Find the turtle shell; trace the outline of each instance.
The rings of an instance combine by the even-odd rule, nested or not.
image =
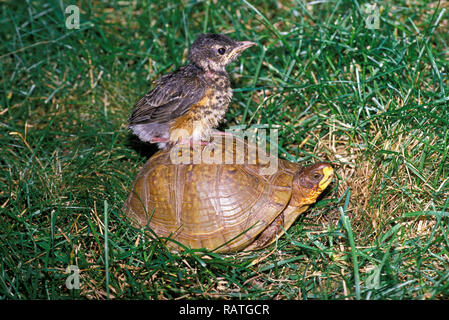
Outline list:
[[[176,242],[192,248],[203,248],[214,249],[218,252],[228,252],[240,250],[250,245],[263,230],[267,228],[289,203],[291,196],[293,175],[298,170],[299,165],[276,158],[277,168],[272,174],[262,175],[260,169],[267,168],[267,162],[262,164],[257,156],[255,161],[247,158],[243,164],[228,163],[212,164],[203,162],[197,163],[173,163],[173,149],[165,149],[158,152],[148,160],[135,179],[132,190],[124,206],[124,211],[136,227],[148,226],[160,237],[170,238],[176,241],[166,241],[168,246],[177,247]],[[235,144],[233,148],[226,148],[226,152],[236,154]],[[249,148],[245,148],[244,155],[248,157]],[[201,151],[206,147],[200,147]]]

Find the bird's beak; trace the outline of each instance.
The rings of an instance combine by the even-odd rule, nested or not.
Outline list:
[[[233,51],[237,52],[235,53],[240,53],[250,47],[256,44],[255,42],[247,41],[240,41],[237,46]]]

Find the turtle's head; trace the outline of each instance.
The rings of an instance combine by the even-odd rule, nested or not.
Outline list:
[[[318,197],[326,188],[330,183],[332,179],[334,171],[330,164],[324,163],[315,163],[315,164],[305,167],[300,168],[294,175],[292,189],[292,198],[290,204],[298,207],[314,203]]]

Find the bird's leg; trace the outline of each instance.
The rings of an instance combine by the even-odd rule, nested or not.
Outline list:
[[[233,137],[234,135],[232,133],[220,131],[218,130],[212,130],[212,135],[225,136]]]
[[[197,140],[192,138],[184,138],[180,140],[179,141],[177,144],[188,144],[192,146],[193,145],[197,144],[203,146],[205,146],[209,144],[211,142],[201,140]]]
[[[150,143],[165,143],[169,142],[169,139],[167,138],[158,137],[154,137],[149,140]]]
[[[232,139],[232,141],[241,141],[245,142],[245,139],[239,136],[229,132],[224,132],[216,130],[212,130],[212,136],[215,135],[219,137],[224,137],[225,141],[227,139]]]

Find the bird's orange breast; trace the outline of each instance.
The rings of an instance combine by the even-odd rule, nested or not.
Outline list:
[[[195,140],[205,140],[209,138],[210,129],[216,127],[224,117],[226,111],[232,98],[232,90],[228,87],[223,87],[213,86],[206,89],[204,96],[196,103],[192,105],[187,113],[174,120],[170,127],[170,142],[175,143],[183,138],[187,138],[191,137]]]

